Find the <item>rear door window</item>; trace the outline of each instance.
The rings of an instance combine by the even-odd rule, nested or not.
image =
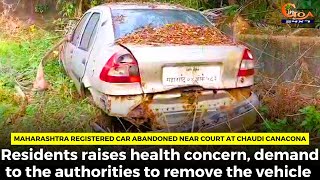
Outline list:
[[[77,43],[81,36],[81,32],[83,28],[83,27],[85,24],[90,15],[90,13],[86,13],[88,14],[85,14],[78,24],[74,32],[73,37],[71,42],[73,45],[77,45]]]
[[[100,13],[93,13],[87,24],[82,37],[79,48],[88,51],[92,44],[97,31],[98,24],[100,17]]]

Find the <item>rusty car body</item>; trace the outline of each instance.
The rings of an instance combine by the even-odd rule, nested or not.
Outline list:
[[[181,22],[204,26],[213,26],[202,14],[195,10],[177,6],[161,4],[152,5],[148,4],[116,3],[100,5],[91,9],[84,14],[77,26],[61,50],[60,59],[66,71],[75,83],[79,93],[84,94],[85,89],[89,90],[96,105],[102,109],[107,115],[123,118],[138,126],[147,123],[152,131],[239,131],[247,128],[256,121],[256,108],[259,104],[257,96],[249,89],[254,83],[254,59],[249,49],[242,45],[221,45],[213,46],[185,45],[172,45],[168,44],[161,46],[118,44],[116,40],[144,26],[150,25],[160,27],[170,23]]]

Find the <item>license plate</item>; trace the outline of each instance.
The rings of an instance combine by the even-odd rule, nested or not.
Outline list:
[[[178,67],[164,67],[163,69],[163,73],[162,80],[164,85],[169,86],[190,85],[214,84],[215,84],[220,81],[221,71],[219,66],[180,66]]]

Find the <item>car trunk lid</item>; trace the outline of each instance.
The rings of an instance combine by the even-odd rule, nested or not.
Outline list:
[[[206,89],[214,89],[237,88],[237,77],[245,46],[232,46],[228,45],[210,46],[188,45],[170,46],[132,45],[126,44],[125,46],[133,55],[138,62],[141,79],[141,83],[144,93],[153,93],[162,92],[177,88],[197,86]]]

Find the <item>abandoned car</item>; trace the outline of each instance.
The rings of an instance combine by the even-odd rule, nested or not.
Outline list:
[[[178,45],[167,43],[160,45],[119,43],[118,40],[144,27],[162,27],[176,22],[199,26],[214,26],[198,11],[178,6],[161,4],[150,5],[150,4],[111,3],[98,6],[91,9],[86,12],[60,49],[60,59],[66,72],[75,83],[80,94],[84,95],[86,91],[90,93],[95,104],[109,116],[124,119],[136,125],[148,125],[152,131],[175,131],[179,132],[210,131],[239,131],[247,128],[256,121],[256,109],[259,104],[258,97],[250,90],[254,83],[254,60],[253,56],[248,48],[240,44],[224,45],[198,45],[194,44]]]

